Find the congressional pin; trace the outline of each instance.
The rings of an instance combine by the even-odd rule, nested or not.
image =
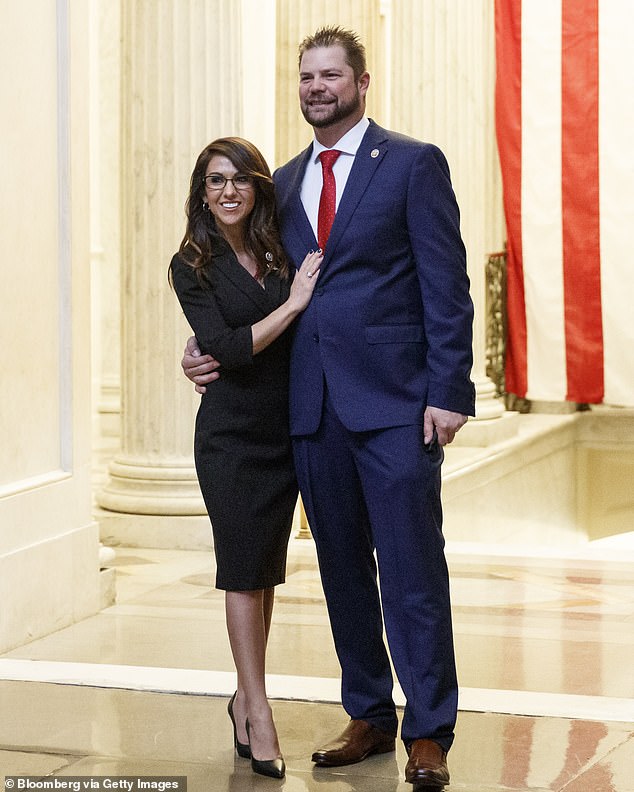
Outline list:
[[[379,149],[376,149],[376,148],[371,151],[370,155],[372,158],[376,158],[378,157],[380,153]]]

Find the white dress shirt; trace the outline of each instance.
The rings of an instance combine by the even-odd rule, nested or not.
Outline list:
[[[300,197],[310,223],[317,239],[318,210],[323,180],[321,162],[318,155],[327,148],[314,139],[312,154],[307,164],[300,191]],[[333,167],[336,184],[336,208],[338,208],[341,196],[343,192],[354,161],[355,156],[364,135],[369,125],[369,120],[365,116],[344,135],[332,148],[341,152]]]

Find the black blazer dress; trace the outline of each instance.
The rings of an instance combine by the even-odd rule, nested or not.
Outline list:
[[[197,339],[202,352],[213,355],[221,364],[219,379],[207,385],[197,414],[194,439],[195,464],[202,493],[211,522],[216,560],[216,587],[225,590],[253,590],[267,588],[284,582],[287,548],[293,514],[298,494],[289,436],[288,379],[291,334],[288,330],[258,355],[253,356],[251,327],[288,299],[290,283],[271,271],[265,276],[263,288],[240,264],[228,245],[219,255],[214,256],[201,285],[194,270],[176,253],[170,264],[173,285],[185,315]]]

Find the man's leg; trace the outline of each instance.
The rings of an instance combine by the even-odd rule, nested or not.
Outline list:
[[[393,683],[389,660],[383,640],[383,629],[371,533],[358,475],[347,439],[347,432],[326,400],[321,424],[317,434],[294,439],[295,462],[303,501],[317,550],[321,574],[336,650],[342,670],[342,703],[351,718],[365,721],[387,733],[396,734],[397,722],[392,695]]]
[[[447,750],[452,744],[457,706],[457,686],[452,631],[448,574],[444,552],[440,495],[440,471],[444,452],[437,446],[427,451],[424,445],[421,426],[405,426],[356,435],[355,457],[362,483],[377,552],[383,611],[391,656],[407,702],[402,727],[402,737],[407,746],[415,739],[430,738]]]

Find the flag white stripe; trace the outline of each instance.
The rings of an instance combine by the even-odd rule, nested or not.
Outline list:
[[[533,0],[522,3],[522,236],[527,327],[527,352],[528,398],[544,400],[563,400],[567,392],[566,373],[562,236],[561,121],[561,0]]]
[[[613,0],[599,4],[599,145],[602,314],[604,342],[605,403],[634,406],[634,92],[631,85],[634,72],[634,16],[630,0]]]

